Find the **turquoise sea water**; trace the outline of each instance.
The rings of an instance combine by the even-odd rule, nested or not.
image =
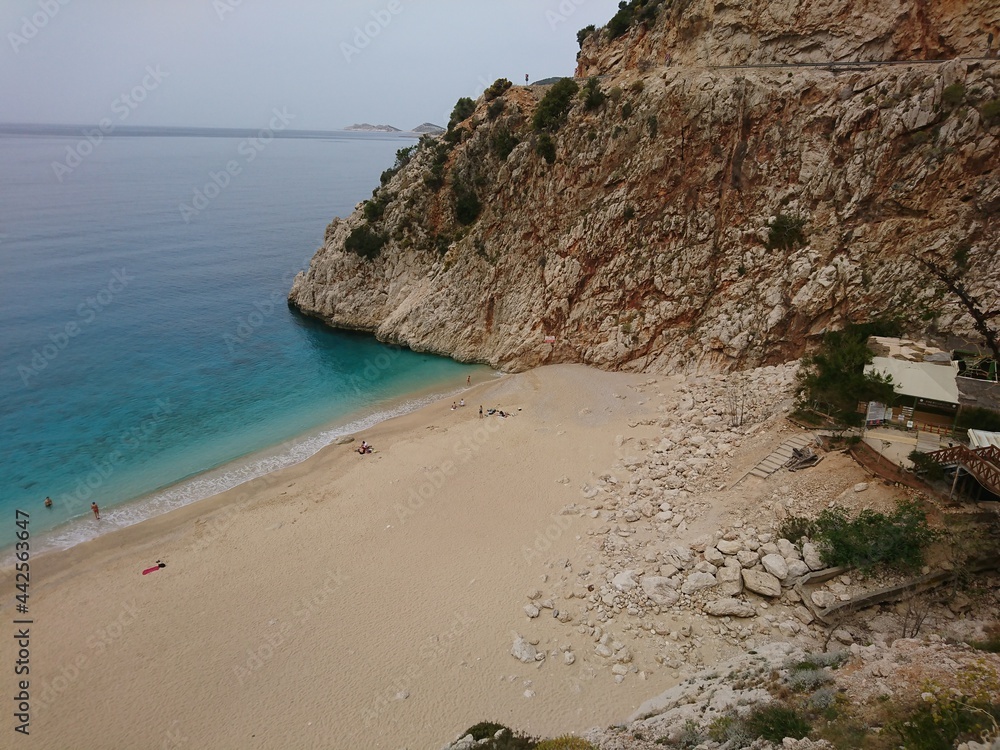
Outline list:
[[[449,392],[463,385],[470,368],[446,359],[384,346],[369,337],[335,332],[291,312],[284,303],[294,274],[308,263],[331,217],[343,216],[368,195],[397,150],[414,142],[401,137],[347,133],[332,138],[275,140],[258,150],[238,138],[106,137],[61,183],[51,166],[79,142],[77,138],[0,135],[0,461],[2,465],[0,548],[13,543],[15,508],[30,511],[35,549],[67,546],[217,492],[310,455],[335,437],[415,405],[414,393]],[[92,499],[101,505],[102,521],[94,521],[89,509]],[[231,161],[240,168],[227,181],[220,176]],[[43,508],[45,496],[53,498],[54,508]]]

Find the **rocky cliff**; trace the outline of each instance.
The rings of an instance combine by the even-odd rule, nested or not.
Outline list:
[[[813,335],[845,321],[886,314],[951,331],[968,331],[972,323],[926,278],[918,256],[964,272],[971,291],[987,297],[1000,289],[997,212],[1000,208],[1000,60],[978,58],[1000,21],[998,5],[984,0],[938,3],[783,3],[758,1],[748,3],[646,2],[657,10],[616,38],[599,29],[582,42],[578,75],[601,75],[588,96],[574,96],[564,123],[532,124],[546,88],[496,86],[477,102],[474,112],[439,139],[426,138],[383,176],[384,184],[348,218],[334,220],[308,270],[297,277],[288,300],[297,308],[336,327],[369,331],[384,340],[515,371],[544,363],[576,361],[608,368],[646,369],[743,367],[795,358]],[[883,59],[912,62],[851,69],[800,65],[804,62]],[[709,67],[745,63],[783,67]]]

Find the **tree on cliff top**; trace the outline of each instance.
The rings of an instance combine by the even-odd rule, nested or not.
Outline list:
[[[448,130],[452,130],[457,125],[471,116],[475,110],[475,103],[470,97],[462,97],[457,101],[449,120],[448,126]]]

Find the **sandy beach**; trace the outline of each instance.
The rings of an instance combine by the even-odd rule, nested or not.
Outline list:
[[[351,445],[329,447],[308,461],[199,503],[32,562],[31,735],[19,744],[30,748],[437,748],[474,722],[493,719],[537,734],[576,731],[621,720],[645,699],[673,684],[667,671],[617,684],[583,654],[572,667],[559,659],[524,665],[509,654],[515,633],[539,639],[539,650],[556,648],[568,629],[547,610],[530,622],[520,608],[528,592],[571,574],[565,564],[598,520],[561,510],[580,500],[580,488],[609,470],[619,457],[615,437],[655,415],[655,403],[635,388],[651,381],[661,397],[674,383],[670,378],[601,372],[578,366],[555,365],[467,389],[465,408],[451,410],[450,398],[357,435],[375,444],[376,454],[360,457]],[[510,412],[513,416],[478,418],[478,405]],[[160,559],[167,567],[143,576]]]

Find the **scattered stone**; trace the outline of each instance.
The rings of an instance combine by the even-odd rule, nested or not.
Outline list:
[[[787,566],[788,580],[796,579],[809,573],[810,569],[808,565],[804,561],[796,559],[791,560],[786,560]]]
[[[717,585],[717,580],[715,575],[701,572],[694,572],[688,576],[683,585],[681,590],[683,594],[688,594]]]
[[[523,607],[523,609],[528,618],[532,619],[538,617],[540,612],[538,607],[533,604],[528,604]]]
[[[811,571],[815,571],[823,569],[825,567],[822,561],[818,548],[810,542],[803,543],[802,553],[804,561]]]
[[[837,603],[837,596],[831,592],[823,590],[819,590],[811,593],[810,598],[814,605],[822,609],[826,609]]]
[[[789,573],[788,566],[784,558],[779,554],[767,554],[760,560],[766,571],[779,580],[783,580],[787,578]]]
[[[523,663],[534,663],[541,655],[544,659],[544,655],[537,652],[534,646],[521,636],[519,635],[515,638],[510,654]]]
[[[859,493],[863,492],[867,490],[869,486],[867,482],[862,482],[854,485],[853,490],[854,492]]]
[[[726,557],[714,546],[705,547],[704,556],[706,561],[716,566],[722,566]]]
[[[565,665],[571,665],[575,663],[576,659],[575,653],[571,651],[566,651],[563,655],[563,660]]]
[[[743,569],[742,574],[743,582],[746,589],[761,595],[771,597],[776,597],[781,595],[781,587],[780,582],[776,577],[769,573],[763,571]]]
[[[752,617],[756,615],[756,610],[751,604],[734,598],[726,598],[713,601],[704,605],[703,610],[708,614],[716,617],[731,616],[743,618]]]
[[[734,555],[743,549],[743,544],[738,540],[726,540],[724,539],[717,542],[716,547],[719,552],[728,555]]]
[[[625,570],[614,577],[612,581],[613,587],[619,591],[623,592],[630,591],[637,588],[638,584],[635,578],[635,570]]]
[[[742,570],[738,567],[730,567],[726,566],[719,569],[716,574],[719,588],[719,593],[727,597],[731,597],[739,595],[743,589]]]
[[[671,607],[675,605],[679,599],[679,595],[675,588],[675,584],[673,580],[664,577],[644,576],[641,583],[644,593],[655,603],[662,607]]]

